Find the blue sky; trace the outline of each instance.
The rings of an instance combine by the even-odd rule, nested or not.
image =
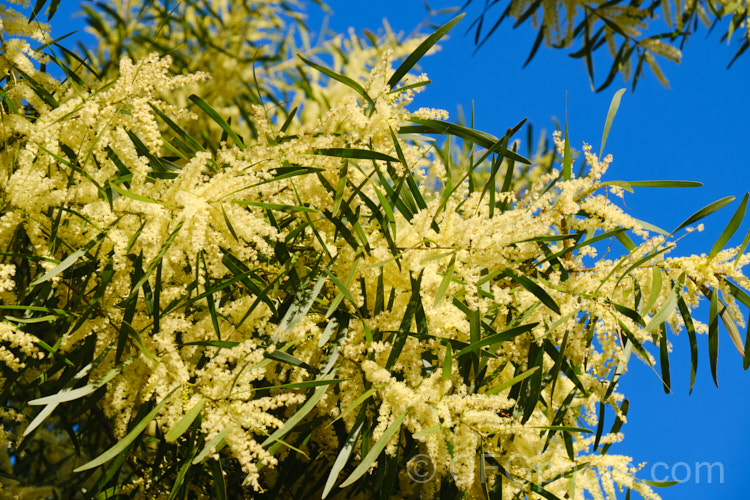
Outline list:
[[[702,26],[686,46],[682,64],[663,63],[662,67],[670,81],[670,89],[662,87],[650,73],[631,94],[629,83],[618,77],[608,89],[596,95],[591,89],[582,60],[569,58],[566,52],[542,47],[527,68],[521,69],[536,36],[529,28],[512,29],[508,23],[475,55],[471,35],[463,35],[483,1],[475,0],[467,16],[454,30],[440,52],[424,59],[421,66],[433,82],[415,105],[445,108],[456,118],[458,106],[475,111],[475,126],[499,136],[526,116],[539,129],[553,130],[553,116],[563,121],[567,94],[567,115],[571,144],[578,149],[584,140],[598,151],[603,125],[612,95],[618,88],[627,87],[606,146],[615,159],[606,177],[611,180],[680,179],[702,181],[705,187],[694,189],[641,189],[625,198],[632,215],[671,230],[696,210],[721,197],[732,195],[738,198],[732,205],[705,220],[707,231],[681,239],[677,254],[708,252],[748,188],[747,119],[750,115],[750,100],[746,96],[750,79],[750,53],[739,59],[730,70],[725,69],[738,45],[719,44],[720,25],[708,39]],[[692,395],[688,397],[689,355],[686,335],[671,337],[673,394],[664,395],[659,379],[651,369],[634,358],[619,388],[630,400],[629,420],[623,429],[626,441],[611,448],[611,452],[633,456],[636,462],[649,462],[638,477],[683,480],[681,484],[659,491],[663,499],[747,498],[744,481],[750,466],[750,431],[744,422],[750,408],[749,373],[742,370],[741,359],[722,327],[720,340],[719,389],[714,388],[708,364],[706,337],[700,338],[699,373]],[[375,1],[329,0],[333,13],[327,21],[329,28],[340,33],[350,28],[380,30],[386,17],[395,31],[411,32],[426,15],[420,0],[383,0]],[[81,25],[69,17],[78,2],[66,1],[54,20],[56,37]],[[311,6],[310,28],[319,32],[324,15]],[[433,0],[433,9],[461,4],[461,0]],[[715,464],[710,484],[706,467],[696,463],[721,463],[723,482],[719,478],[720,467]],[[599,83],[608,69],[609,58],[599,58]],[[741,240],[750,223],[745,221],[735,238]],[[701,310],[699,317],[705,320],[708,310]]]

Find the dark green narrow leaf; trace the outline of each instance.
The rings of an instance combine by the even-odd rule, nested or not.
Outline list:
[[[216,500],[227,500],[226,485],[224,478],[224,473],[221,464],[221,460],[211,460],[209,464],[211,475],[213,480],[214,490],[216,494]]]
[[[297,54],[298,58],[302,60],[306,64],[317,70],[327,76],[335,80],[340,82],[354,90],[359,94],[375,109],[375,104],[371,97],[367,93],[365,89],[356,81],[344,75],[339,74],[323,66],[317,64],[305,58],[301,55]]]
[[[318,155],[354,159],[364,159],[385,161],[398,163],[400,159],[373,150],[352,148],[324,148],[314,150],[314,154]]]
[[[298,111],[298,107],[294,107],[285,120],[282,125],[280,129],[280,133],[285,133],[288,128],[291,124],[293,119]]]
[[[457,358],[469,353],[473,352],[483,347],[505,342],[533,329],[539,323],[531,323],[512,328],[496,334],[488,336],[483,339],[474,342],[454,354],[454,358]]]
[[[490,134],[481,131],[456,124],[439,120],[429,119],[424,119],[412,117],[410,120],[419,125],[410,125],[402,126],[399,130],[399,134],[417,133],[440,134],[447,134],[456,136],[487,149],[491,149],[500,139]],[[529,165],[531,161],[519,155],[513,150],[505,150],[505,156],[510,159]]]
[[[524,69],[533,59],[544,38],[545,28],[545,24],[542,24],[539,29],[531,50],[526,60],[522,66]]]
[[[609,434],[618,434],[623,424],[622,420],[618,415],[613,424]],[[626,417],[629,409],[629,399],[624,399],[620,407],[621,412]],[[601,453],[602,455],[606,454],[608,450],[612,443],[606,443],[602,448]]]
[[[739,227],[744,217],[749,195],[746,192],[740,205],[719,237],[709,252],[709,257],[712,257],[721,251]]]
[[[147,280],[162,260],[167,251],[176,238],[177,234],[183,225],[185,221],[180,221],[174,230],[169,236],[147,269],[133,287],[131,293],[126,300],[132,298]]]
[[[535,296],[550,309],[559,315],[560,311],[559,307],[549,294],[542,288],[528,277],[516,274],[507,268],[503,273]]]
[[[427,52],[434,45],[466,15],[462,13],[436,30],[433,34],[428,37],[407,57],[388,80],[387,84],[392,90],[401,80]]]
[[[205,113],[219,125],[222,129],[233,141],[237,145],[239,149],[244,151],[245,145],[226,120],[221,115],[202,99],[193,93],[189,98],[195,104]]]
[[[659,339],[661,376],[664,391],[667,395],[671,389],[671,382],[669,364],[669,356],[666,323],[661,324]]]
[[[680,230],[720,209],[733,201],[736,198],[733,196],[729,196],[711,203],[693,214],[676,228],[672,233],[673,234]]]
[[[221,335],[221,331],[216,310],[216,305],[213,298],[213,293],[210,284],[210,275],[205,259],[205,252],[200,252],[200,257],[204,270],[204,293],[212,325],[218,341],[222,341]]]
[[[750,366],[750,321],[748,321],[746,332],[745,342],[744,346],[743,363],[743,367],[746,371]]]
[[[710,298],[709,323],[709,336],[708,341],[710,368],[715,385],[718,387],[717,371],[718,357],[718,337],[719,333],[718,316],[718,294],[715,289]]]
[[[598,447],[603,431],[603,429],[605,418],[605,412],[606,406],[604,402],[600,400],[599,405],[598,419],[595,439],[592,451],[596,451]]]
[[[685,325],[689,340],[691,355],[691,372],[689,393],[692,393],[693,386],[695,381],[695,377],[697,372],[698,356],[698,348],[695,328],[691,317],[689,308],[682,297],[678,297],[678,306]]]
[[[627,181],[627,184],[633,187],[665,188],[677,188],[700,187],[704,184],[700,182],[689,181],[668,180],[655,180],[651,181]]]
[[[292,366],[300,367],[312,372],[314,370],[306,363],[302,361],[288,353],[279,349],[277,349],[271,352],[266,351],[264,355],[265,358],[269,359]]]
[[[412,293],[405,313],[399,328],[395,335],[390,353],[385,366],[385,369],[390,371],[396,363],[405,344],[417,307],[417,305],[420,300],[420,289],[422,277],[424,271],[421,271],[417,279],[411,278]]]
[[[333,216],[336,215],[342,202],[345,190],[347,180],[348,172],[348,162],[344,160],[339,170],[339,177],[337,187],[334,196],[334,203],[333,207],[331,211]]]

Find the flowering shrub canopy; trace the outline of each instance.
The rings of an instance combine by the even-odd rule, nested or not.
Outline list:
[[[649,484],[636,479],[632,458],[608,453],[626,417],[629,403],[615,388],[632,354],[653,365],[648,343],[657,346],[664,389],[670,387],[668,335],[686,329],[697,364],[696,334],[708,334],[714,378],[720,317],[740,353],[745,352],[737,327],[745,325],[737,301],[750,307],[742,249],[723,247],[743,219],[747,196],[708,256],[671,257],[676,235],[732,200],[718,200],[668,233],[623,213],[614,201],[638,186],[691,186],[698,183],[667,181],[621,182],[603,178],[613,157],[600,157],[586,144],[575,159],[566,135],[555,133],[553,150],[521,156],[515,126],[499,137],[450,122],[445,110],[414,107],[414,96],[430,82],[414,66],[459,19],[454,19],[430,36],[402,40],[387,29],[381,37],[340,36],[311,46],[299,9],[277,0],[162,2],[128,8],[128,1],[85,8],[98,42],[85,56],[54,43],[49,27],[3,5],[0,186],[1,433],[4,495],[104,498],[377,497],[431,498],[612,497],[620,487],[657,499]],[[704,325],[690,313],[705,296],[712,306]],[[613,429],[602,429],[604,411],[617,415]],[[617,94],[605,130],[620,100]]]

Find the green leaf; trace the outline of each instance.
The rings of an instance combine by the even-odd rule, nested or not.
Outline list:
[[[73,470],[73,472],[80,472],[97,467],[107,462],[115,457],[128,448],[130,445],[145,429],[166,403],[179,388],[179,385],[171,391],[121,440],[112,447],[94,459],[83,465]]]
[[[492,345],[505,342],[517,336],[533,329],[539,323],[531,323],[529,324],[521,325],[487,337],[471,344],[454,354],[454,358],[457,358],[486,346]]]
[[[294,300],[279,324],[279,329],[284,332],[289,332],[296,324],[299,320],[306,316],[312,306],[320,293],[326,280],[326,276],[321,276],[311,290],[305,287],[299,290]]]
[[[221,464],[221,460],[211,460],[209,466],[214,486],[214,490],[216,493],[216,500],[227,500],[226,485],[224,478],[224,473]]]
[[[226,427],[215,436],[210,441],[206,443],[204,447],[198,455],[194,457],[191,463],[194,465],[199,463],[203,461],[219,444],[224,438],[230,429],[231,429],[232,425]]]
[[[245,146],[241,139],[234,131],[226,120],[221,115],[202,99],[193,93],[189,98],[195,104],[205,113],[219,125],[238,147],[242,151],[244,151]]]
[[[336,73],[328,68],[317,64],[305,58],[301,54],[296,54],[303,62],[327,76],[335,80],[340,82],[354,90],[359,94],[375,109],[375,103],[371,97],[367,93],[365,89],[356,81],[344,75]]]
[[[567,120],[567,115],[565,120],[564,141],[563,164],[562,176],[563,180],[567,181],[571,180],[572,176],[572,165],[571,152],[568,133]]]
[[[710,298],[709,321],[709,335],[708,342],[710,366],[713,379],[716,386],[718,387],[717,371],[718,357],[718,337],[719,333],[718,328],[718,293],[714,290]]]
[[[207,400],[205,398],[201,398],[198,403],[193,406],[167,433],[165,436],[165,440],[170,443],[175,441],[190,427],[193,422],[199,415]]]
[[[149,266],[138,281],[133,287],[130,295],[125,300],[127,301],[135,296],[140,288],[145,283],[161,261],[169,248],[174,241],[179,231],[183,225],[185,221],[180,221],[172,233],[170,234]]]
[[[631,187],[642,187],[665,188],[676,188],[699,187],[703,186],[703,183],[691,181],[669,180],[654,180],[652,181],[626,181]]]
[[[749,195],[746,192],[740,205],[719,237],[709,252],[709,257],[713,257],[720,251],[721,251],[739,227],[744,217]]]
[[[669,355],[666,323],[661,323],[661,331],[659,337],[661,377],[664,391],[668,395],[671,390],[671,379],[669,367]]]
[[[285,212],[287,211],[292,212],[309,212],[316,213],[318,210],[304,206],[288,205],[273,203],[256,202],[252,201],[238,200],[232,200],[232,203],[240,205],[260,207],[260,208]]]
[[[78,250],[72,253],[52,269],[39,278],[31,282],[30,287],[44,282],[63,272],[74,264],[80,257],[84,255],[107,235],[103,232],[98,234],[95,238]]]
[[[145,196],[140,195],[124,189],[115,182],[111,182],[107,185],[110,187],[116,192],[122,196],[138,201],[147,203],[163,205],[164,206],[168,204]]]
[[[691,317],[689,308],[682,297],[679,297],[678,302],[678,306],[685,325],[689,340],[691,355],[691,372],[689,394],[691,394],[695,380],[696,372],[697,374],[698,354],[698,348],[695,328]]]
[[[673,234],[680,230],[720,209],[733,201],[736,198],[733,196],[729,196],[711,203],[693,214],[675,229],[671,232]]]
[[[644,328],[647,331],[653,331],[663,323],[673,312],[677,302],[677,298],[684,284],[685,274],[683,273],[675,283],[667,298],[659,311],[655,314]]]
[[[386,84],[393,90],[401,80],[417,63],[427,52],[431,48],[461,20],[465,16],[464,12],[439,28],[429,36],[407,57],[391,76]]]
[[[354,401],[348,405],[346,409],[339,414],[335,419],[331,421],[328,425],[330,425],[342,418],[372,396],[378,389],[384,385],[384,382],[375,386],[374,386],[358,397]]]
[[[452,345],[449,341],[446,345],[446,350],[443,362],[442,373],[442,380],[450,380],[452,375],[452,358],[453,360],[452,351]]]
[[[593,434],[593,431],[589,429],[579,427],[563,426],[528,426],[528,428],[540,429],[560,431],[566,432],[583,433]]]
[[[283,427],[279,428],[273,433],[262,443],[262,447],[266,448],[276,441],[280,440],[283,436],[292,431],[297,424],[312,410],[331,385],[326,384],[317,388],[311,397],[307,400],[305,404],[296,411],[286,422]]]
[[[659,487],[657,488],[668,487],[673,486],[680,483],[680,481],[672,480],[674,481],[659,481],[647,480],[643,480],[643,482],[653,487]]]
[[[608,434],[618,434],[623,424],[623,420],[618,416],[617,416]],[[620,407],[621,412],[626,417],[629,409],[629,399],[624,399]],[[604,455],[612,444],[612,442],[607,443],[602,447],[601,454]]]
[[[270,352],[266,351],[264,355],[265,358],[293,366],[300,367],[310,371],[314,370],[306,363],[286,352],[278,349],[275,350]]]
[[[600,160],[603,153],[610,129],[620,104],[621,98],[626,90],[624,87],[615,93],[611,101],[604,127],[603,131],[601,144],[599,156]]]
[[[398,163],[399,159],[374,150],[350,148],[323,148],[314,150],[314,154],[318,155],[354,159],[380,160],[381,161],[394,162]]]
[[[405,344],[407,336],[410,330],[413,319],[420,300],[420,286],[424,270],[422,270],[416,280],[410,276],[411,281],[412,293],[403,318],[398,331],[396,332],[388,359],[385,366],[386,370],[390,371],[396,363]]]
[[[449,263],[445,273],[436,293],[435,299],[433,307],[437,307],[444,296],[450,283],[453,276],[455,260],[456,260],[456,252],[454,252]]]
[[[409,120],[419,125],[410,125],[402,126],[399,130],[399,134],[419,133],[440,134],[447,134],[456,136],[487,149],[493,148],[500,139],[490,134],[475,129],[469,128],[456,124],[439,120],[429,119],[422,119],[413,117]],[[504,155],[508,158],[525,164],[530,165],[531,161],[519,155],[512,150],[506,149]]]
[[[348,461],[355,447],[360,434],[365,424],[365,418],[359,418],[357,423],[350,433],[340,450],[328,476],[321,498],[326,498],[333,487],[339,474]]]
[[[507,268],[503,273],[535,296],[550,309],[557,314],[561,314],[559,307],[549,294],[541,287],[528,277],[516,274]]]
[[[365,474],[372,464],[375,462],[382,451],[386,446],[391,437],[399,430],[411,407],[401,413],[387,429],[383,433],[376,443],[372,445],[369,451],[357,467],[350,475],[339,487],[343,488],[352,484]]]

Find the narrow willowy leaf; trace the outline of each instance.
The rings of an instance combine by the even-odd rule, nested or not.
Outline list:
[[[283,437],[294,429],[299,422],[312,410],[331,385],[327,385],[319,386],[310,398],[306,401],[304,405],[297,410],[286,422],[283,427],[279,428],[264,441],[261,446],[266,448]]]
[[[128,448],[133,441],[140,435],[172,396],[180,387],[176,387],[165,396],[123,439],[119,441],[112,447],[91,461],[73,470],[73,472],[80,472],[97,467],[107,462]]]
[[[225,133],[230,137],[240,150],[244,151],[245,147],[244,143],[234,131],[226,120],[214,109],[206,102],[195,94],[193,94],[188,97],[195,104],[205,113],[220,126]]]
[[[458,23],[465,15],[464,12],[439,28],[435,32],[429,36],[407,57],[391,76],[386,84],[393,90],[401,80],[434,45]]]
[[[165,436],[165,440],[168,442],[174,442],[190,427],[193,422],[199,415],[207,400],[205,398],[201,398],[198,403],[197,403],[169,430]]]
[[[339,487],[343,488],[350,485],[357,481],[360,477],[364,475],[370,467],[377,459],[382,451],[386,446],[391,437],[398,431],[411,408],[410,407],[399,415],[394,421],[383,433],[376,443],[372,445],[369,451],[357,467],[350,475]]]
[[[231,428],[232,426],[230,425],[226,427],[215,436],[210,441],[206,443],[204,447],[199,454],[192,459],[191,463],[194,465],[202,462],[219,444],[224,438]]]
[[[534,374],[539,368],[539,366],[535,366],[530,369],[497,386],[491,388],[486,391],[485,390],[485,394],[490,395],[498,394],[506,389],[511,387],[523,380]]]
[[[362,430],[365,424],[365,418],[360,418],[355,426],[350,433],[340,450],[328,476],[321,498],[325,499],[328,495],[333,487],[339,474],[346,464],[353,451]]]
[[[651,319],[644,328],[647,331],[653,331],[657,328],[672,314],[677,303],[677,299],[683,287],[685,278],[685,274],[683,273],[674,285],[662,307]]]
[[[722,208],[733,201],[736,198],[733,196],[729,196],[711,203],[705,207],[696,212],[687,219],[671,232],[673,234],[680,230]]]
[[[251,201],[241,200],[232,200],[232,203],[240,205],[251,206],[278,211],[287,212],[302,212],[315,213],[318,211],[309,207],[292,205],[288,205],[273,203],[268,203]]]
[[[563,180],[567,181],[571,180],[572,176],[572,165],[571,152],[568,133],[567,118],[567,109],[566,111],[566,115],[564,133],[564,140],[563,163],[563,167],[562,176]]]
[[[321,65],[319,65],[305,58],[301,55],[297,53],[297,57],[309,66],[317,70],[327,76],[335,80],[340,82],[354,90],[359,94],[375,109],[375,103],[362,86],[362,85],[349,77],[335,72]]]
[[[669,395],[671,389],[671,379],[669,365],[669,354],[666,323],[662,323],[660,330],[659,341],[660,359],[661,375],[664,392]]]
[[[723,249],[729,240],[734,234],[742,223],[744,217],[749,195],[746,192],[740,205],[719,237],[709,252],[709,257],[713,257],[720,251]]]
[[[345,148],[324,148],[314,150],[314,154],[326,156],[354,159],[376,160],[399,163],[400,159],[376,151],[367,149]]]
[[[445,273],[436,293],[435,299],[433,307],[437,307],[444,296],[451,281],[453,276],[454,268],[456,257],[456,253],[453,253]]]
[[[718,294],[715,289],[710,297],[708,342],[709,354],[709,359],[711,372],[714,383],[718,388],[718,379],[717,375],[719,331],[718,322]]]
[[[691,355],[691,372],[689,393],[692,393],[693,388],[697,371],[698,357],[698,347],[697,343],[696,332],[689,308],[682,297],[679,297],[678,302],[678,306],[683,319],[689,340]]]
[[[126,301],[133,298],[140,288],[145,283],[161,261],[173,242],[184,223],[184,221],[180,221],[173,231],[169,236],[147,269],[138,281],[133,285],[131,293],[126,299]]]
[[[52,269],[39,278],[31,282],[30,285],[33,286],[44,282],[61,273],[76,263],[77,260],[84,255],[106,236],[106,233],[100,233],[95,238],[83,247],[72,253]]]
[[[655,180],[651,181],[627,181],[627,184],[633,187],[642,187],[665,188],[678,188],[699,187],[703,186],[703,183],[691,181],[669,180]]]
[[[294,301],[287,311],[279,325],[279,329],[285,332],[289,332],[300,319],[306,316],[312,306],[319,295],[326,280],[326,276],[321,276],[310,290],[306,288],[300,289],[295,297]]]
[[[457,358],[469,353],[473,352],[483,347],[505,342],[531,330],[539,323],[532,323],[515,327],[493,335],[491,335],[469,345],[454,354],[454,358]]]
[[[559,315],[561,313],[559,307],[554,300],[545,290],[532,280],[526,276],[518,275],[508,269],[504,271],[504,274],[520,285],[535,296],[550,309]]]
[[[601,160],[610,129],[620,104],[621,98],[626,89],[622,88],[615,93],[611,101],[602,135],[599,157]]]

